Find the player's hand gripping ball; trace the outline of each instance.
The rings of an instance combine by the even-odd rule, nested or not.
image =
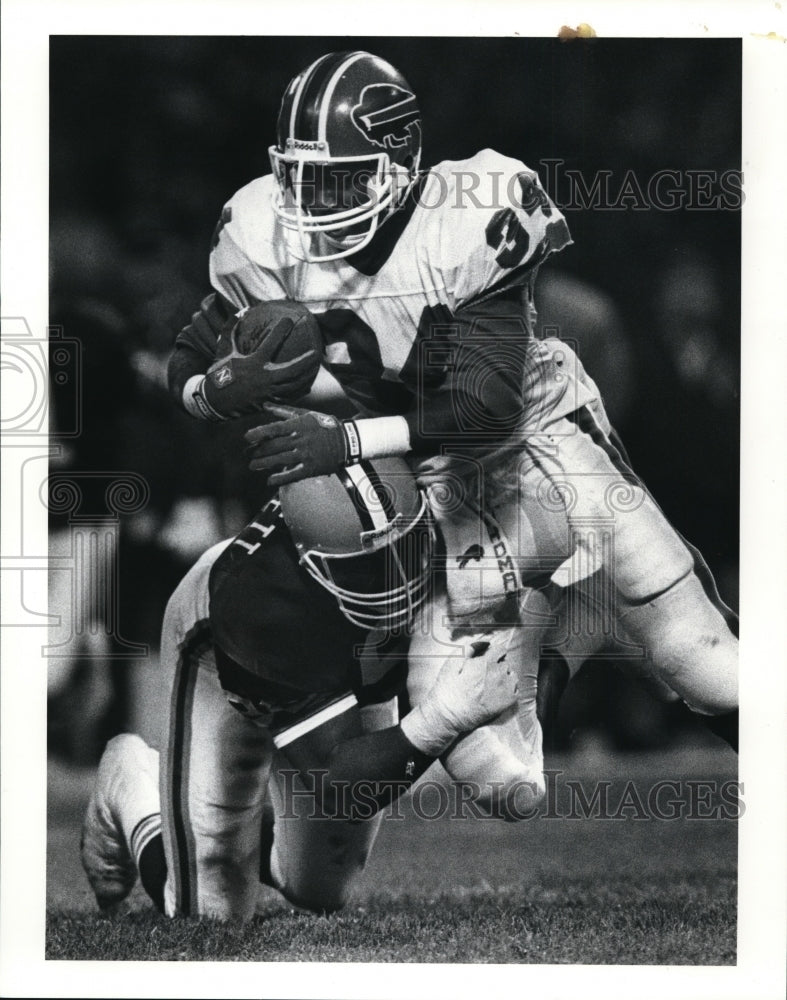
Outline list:
[[[221,332],[217,343],[216,360],[208,371],[203,389],[207,402],[222,417],[235,417],[260,411],[266,402],[298,399],[308,392],[320,368],[322,345],[318,324],[310,312],[299,303],[282,300],[262,303],[250,308]]]

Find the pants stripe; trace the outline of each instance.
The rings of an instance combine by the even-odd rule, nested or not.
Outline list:
[[[634,482],[647,492],[649,497],[656,503],[647,488],[631,469],[627,454],[614,429],[607,435],[596,420],[594,415],[588,407],[583,407],[566,417],[582,432],[588,435],[594,443],[605,452],[616,469],[630,482]],[[695,573],[708,599],[721,614],[731,631],[737,638],[739,622],[737,614],[728,607],[720,597],[712,572],[699,550],[684,538],[673,526],[676,533],[688,550],[693,560]]]
[[[174,868],[173,874],[176,912],[183,915],[197,914],[196,881],[196,857],[189,811],[189,773],[192,735],[191,722],[199,656],[210,644],[210,630],[205,620],[196,623],[190,631],[181,646],[173,684],[170,737],[170,755],[171,767],[169,797],[172,808]]]

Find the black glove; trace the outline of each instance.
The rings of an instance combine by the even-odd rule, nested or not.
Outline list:
[[[263,409],[277,419],[273,422],[250,429],[245,435],[251,460],[249,466],[252,471],[280,470],[269,477],[268,482],[271,486],[278,486],[316,476],[330,474],[358,459],[351,457],[347,434],[343,422],[334,416],[294,407],[266,403]]]
[[[321,356],[318,326],[308,311],[297,303],[283,302],[267,302],[249,309],[242,317],[222,331],[216,346],[216,360],[209,369],[201,388],[202,397],[219,420],[259,412],[266,401],[297,398],[308,392],[318,372]]]

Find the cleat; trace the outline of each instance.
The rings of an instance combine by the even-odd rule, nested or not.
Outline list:
[[[111,912],[127,897],[136,883],[137,871],[121,821],[121,809],[124,814],[133,813],[136,806],[141,819],[149,810],[151,787],[155,794],[154,803],[158,795],[157,774],[158,756],[138,735],[122,734],[109,741],[100,760],[94,788],[88,804],[82,829],[80,848],[82,864],[100,909]]]

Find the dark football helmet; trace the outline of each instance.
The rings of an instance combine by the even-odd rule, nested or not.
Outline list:
[[[421,117],[416,98],[406,80],[387,62],[365,51],[330,53],[312,63],[290,83],[284,95],[277,125],[277,143],[268,149],[275,179],[274,210],[284,227],[297,232],[305,259],[313,263],[347,257],[368,244],[381,224],[401,204],[417,175],[421,152]]]
[[[408,626],[429,592],[429,565],[435,530],[430,509],[406,462],[401,457],[365,460],[334,475],[309,478],[280,488],[281,510],[299,554],[301,565],[336,598],[345,617],[363,628],[391,629]]]

